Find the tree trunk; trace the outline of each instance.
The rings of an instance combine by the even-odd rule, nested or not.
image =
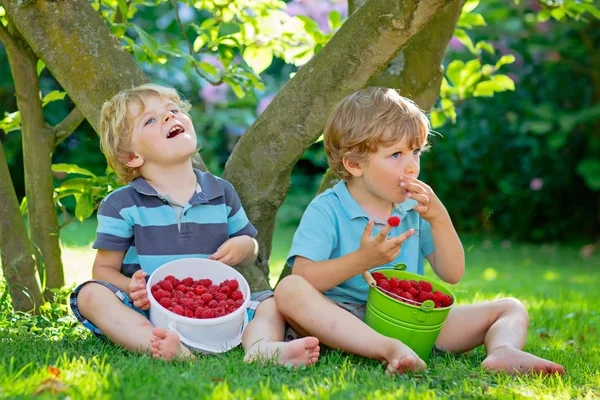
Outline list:
[[[39,0],[0,0],[6,11],[7,15],[38,57],[43,60],[45,64],[97,132],[99,132],[100,112],[103,102],[122,90],[146,83],[147,79],[130,54],[123,50],[117,39],[111,33],[88,0],[53,1]]]
[[[39,307],[42,303],[42,296],[35,272],[35,264],[25,226],[20,212],[16,194],[14,189],[2,145],[0,147],[0,254],[4,276],[6,280],[14,309],[19,311],[39,313]]]
[[[29,46],[22,39],[17,32],[11,32],[15,46],[7,46],[7,53],[17,95],[17,103],[21,116],[21,126],[23,147],[29,230],[31,240],[35,247],[38,271],[44,292],[45,300],[53,300],[51,289],[57,289],[64,287],[64,278],[59,241],[59,233],[56,209],[53,199],[53,177],[51,171],[52,159],[52,152],[54,145],[54,132],[45,128],[39,83],[36,70],[37,58]]]
[[[268,288],[268,263],[276,213],[289,190],[291,170],[303,153],[318,137],[328,114],[334,105],[345,96],[366,86],[371,78],[386,67],[390,62],[440,9],[451,1],[441,0],[426,2],[416,0],[408,1],[369,0],[352,15],[319,53],[297,72],[294,78],[287,83],[275,98],[272,103],[240,139],[226,165],[224,176],[236,187],[251,221],[255,224],[259,232],[260,260],[254,267],[262,272],[254,274],[264,279],[249,281],[253,290]]]

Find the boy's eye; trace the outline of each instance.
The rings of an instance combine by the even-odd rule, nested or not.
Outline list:
[[[400,157],[401,155],[401,153],[400,152],[396,152],[392,154],[391,157],[392,158],[396,159]]]
[[[179,110],[175,109],[170,111],[174,114],[178,114],[179,112]]]
[[[145,122],[144,126],[150,125],[149,124],[154,122],[155,120],[154,118],[150,118]]]
[[[422,150],[423,149],[419,148],[414,150],[413,149],[413,154],[416,155],[420,155]]]

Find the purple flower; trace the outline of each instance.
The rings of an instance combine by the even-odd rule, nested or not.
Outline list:
[[[460,50],[463,46],[459,39],[453,36],[450,41],[448,46],[454,50]]]
[[[267,108],[274,98],[276,96],[273,94],[267,96],[262,98],[258,103],[256,113],[257,111],[257,115],[259,115],[263,113],[266,108]]]
[[[210,84],[206,84],[200,91],[200,96],[206,103],[211,104],[215,104],[224,102],[226,98],[227,85],[222,84],[215,86]]]
[[[538,178],[535,178],[531,180],[530,185],[531,190],[536,191],[538,191],[543,187],[544,183],[542,179]]]

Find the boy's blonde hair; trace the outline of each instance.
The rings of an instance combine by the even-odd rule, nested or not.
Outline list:
[[[342,164],[344,156],[352,161],[359,162],[367,160],[380,146],[389,147],[405,137],[412,148],[422,148],[426,146],[430,128],[429,120],[414,102],[402,96],[394,89],[372,87],[357,92],[348,96],[336,105],[326,124],[324,131],[324,140],[325,150],[331,170],[344,181],[353,177]]]
[[[163,99],[173,101],[185,114],[191,108],[189,103],[183,100],[174,89],[154,84],[145,84],[140,86],[121,91],[104,103],[101,110],[100,135],[100,147],[107,159],[108,164],[117,174],[121,183],[127,183],[140,176],[139,168],[126,167],[125,163],[130,160],[131,153],[130,148],[130,142],[133,129],[133,120],[139,115],[132,115],[130,108],[133,104],[143,111],[146,106],[146,98],[151,95],[157,96]]]

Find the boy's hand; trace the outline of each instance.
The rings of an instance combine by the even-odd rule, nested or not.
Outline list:
[[[447,211],[442,203],[433,191],[430,186],[415,178],[402,176],[400,179],[400,186],[406,188],[408,197],[415,200],[419,203],[413,207],[421,216],[424,219],[431,223],[442,218],[449,218]]]
[[[234,237],[229,239],[220,246],[215,253],[209,256],[209,259],[218,261],[231,266],[235,266],[239,264],[255,251],[255,241],[249,236],[242,236]]]
[[[400,253],[401,246],[408,238],[414,234],[414,230],[410,229],[398,236],[389,238],[387,237],[392,228],[388,223],[373,237],[372,234],[374,222],[370,219],[361,238],[360,248],[358,250],[365,261],[366,270],[373,267],[389,263],[396,259]]]
[[[150,308],[150,304],[146,288],[146,283],[145,278],[147,274],[143,270],[138,270],[132,275],[129,285],[129,296],[133,301],[135,306],[143,310],[146,310]]]

